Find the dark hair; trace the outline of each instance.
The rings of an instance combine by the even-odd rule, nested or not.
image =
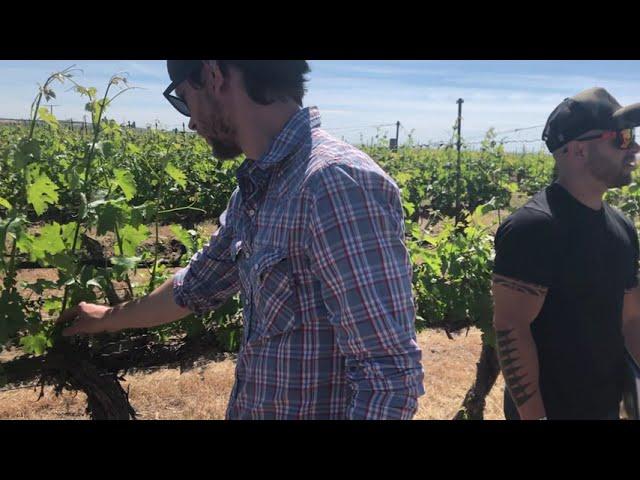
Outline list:
[[[302,107],[302,100],[306,92],[305,84],[308,80],[304,76],[311,71],[307,61],[303,60],[217,60],[220,69],[225,76],[228,72],[229,67],[235,68],[241,72],[244,80],[245,88],[249,97],[255,102],[262,105],[268,105],[279,100],[293,99],[298,105]]]

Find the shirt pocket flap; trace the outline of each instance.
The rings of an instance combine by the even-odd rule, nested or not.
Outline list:
[[[267,338],[290,330],[297,325],[296,304],[296,298],[288,256],[281,250],[268,250],[261,253],[256,260],[253,269],[253,276],[255,308],[255,327],[251,336],[254,339],[258,337]]]

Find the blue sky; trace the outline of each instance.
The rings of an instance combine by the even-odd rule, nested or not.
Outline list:
[[[591,86],[603,86],[624,105],[640,101],[640,61],[408,61],[388,60],[370,61],[341,60],[337,61],[310,61],[312,70],[305,104],[319,106],[323,120],[323,127],[348,141],[357,142],[362,138],[367,141],[377,132],[395,135],[395,127],[383,127],[378,130],[373,125],[401,122],[400,143],[412,129],[414,139],[420,143],[448,139],[457,114],[456,100],[463,97],[463,136],[470,141],[481,139],[491,126],[501,131],[544,124],[549,113],[563,99]],[[42,61],[0,61],[0,118],[26,118],[38,84],[43,82],[49,74],[74,64],[84,72],[75,79],[84,86],[94,86],[102,93],[111,74],[122,71],[128,72],[130,83],[142,88],[121,94],[107,115],[119,121],[135,121],[139,127],[159,121],[166,128],[182,127],[184,119],[160,95],[169,83],[164,61],[156,60],[89,61],[85,60]],[[57,86],[53,112],[60,119],[82,120],[84,100],[65,86]],[[529,130],[501,135],[512,141],[540,138],[541,127]],[[527,148],[541,147],[539,143],[527,144]]]

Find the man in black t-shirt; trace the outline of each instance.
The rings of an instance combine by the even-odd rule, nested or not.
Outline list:
[[[640,124],[640,103],[624,108],[603,88],[592,88],[564,101],[551,113],[542,136],[555,159],[559,175],[557,180],[506,219],[497,231],[495,241],[496,254],[493,280],[494,314],[498,354],[505,381],[505,418],[510,419],[617,419],[621,400],[625,346],[636,359],[640,359],[640,290],[637,279],[639,250],[637,233],[633,223],[619,211],[602,200],[606,190],[629,184],[640,147],[635,140],[633,129]]]

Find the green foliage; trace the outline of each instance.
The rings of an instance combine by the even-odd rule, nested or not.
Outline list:
[[[103,95],[96,88],[77,85],[69,69],[50,77],[40,89],[33,103],[31,123],[27,126],[0,126],[0,280],[0,348],[10,345],[20,345],[27,354],[40,355],[53,345],[59,332],[50,320],[57,318],[64,306],[74,305],[81,301],[109,303],[113,301],[114,282],[124,282],[133,296],[145,293],[147,287],[131,284],[129,274],[137,270],[140,262],[151,259],[149,248],[142,245],[150,238],[153,222],[181,222],[172,226],[172,231],[185,246],[190,257],[204,242],[193,228],[195,221],[217,217],[224,209],[235,184],[234,170],[242,159],[222,162],[212,159],[210,147],[195,135],[177,135],[165,132],[129,130],[106,118],[105,114],[115,98],[130,88],[125,77],[112,76]],[[86,110],[91,113],[90,131],[68,129],[64,123],[57,120],[42,103],[56,97],[51,82],[71,81],[76,92],[87,98]],[[35,262],[57,270],[57,280],[18,282],[18,264],[23,261]],[[178,323],[171,335],[195,334],[204,328],[204,318],[195,318],[190,322]],[[153,281],[162,282],[174,273],[158,258],[153,265]],[[100,264],[105,248],[100,237],[113,237],[113,253],[105,264]],[[81,263],[86,259],[99,262],[95,265]],[[52,296],[49,292],[58,290],[65,294]],[[239,305],[234,304],[232,315],[238,313]],[[227,316],[214,317],[223,321]]]
[[[417,312],[417,328],[444,328],[448,331],[454,331],[474,325],[489,333],[492,317],[492,303],[490,291],[493,255],[493,239],[489,226],[485,226],[480,223],[481,216],[488,208],[481,206],[468,218],[465,227],[456,227],[450,218],[440,224],[441,229],[436,235],[423,232],[416,223],[407,222],[408,239],[407,244],[414,267],[414,284]]]
[[[127,225],[121,229],[121,235],[123,243],[123,255],[132,257],[136,255],[136,248],[149,237],[150,231],[145,225],[139,225],[137,228]]]
[[[33,207],[37,215],[42,215],[47,208],[47,205],[54,204],[58,202],[59,197],[57,192],[58,188],[46,174],[40,173],[35,176],[29,183],[27,187],[27,197],[28,201]]]
[[[115,176],[114,184],[121,188],[127,200],[129,201],[133,199],[136,193],[136,187],[135,180],[133,174],[129,171],[124,169],[118,168],[114,168],[113,172]]]
[[[52,346],[52,342],[50,338],[44,332],[40,332],[33,335],[29,335],[25,336],[20,339],[20,344],[25,352],[25,353],[34,355],[39,356],[45,353],[46,350]]]
[[[174,274],[160,256],[159,224],[168,225],[174,237],[187,249],[181,258],[182,266],[208,240],[198,233],[196,223],[218,219],[236,185],[235,171],[243,158],[223,161],[213,158],[208,143],[194,135],[150,130],[142,131],[125,128],[104,116],[117,96],[130,88],[125,77],[113,76],[103,95],[95,88],[76,84],[69,70],[52,75],[39,91],[32,106],[32,123],[25,126],[0,126],[0,294],[0,346],[20,344],[26,352],[40,356],[57,341],[51,324],[65,306],[84,301],[110,303],[107,293],[119,281],[135,296],[142,295]],[[479,149],[472,150],[463,145],[461,154],[459,192],[456,187],[457,155],[455,148],[423,149],[407,145],[393,152],[381,144],[363,149],[399,184],[406,217],[406,242],[413,264],[418,328],[443,328],[453,332],[473,325],[482,329],[484,342],[493,343],[490,284],[493,258],[493,233],[497,222],[513,208],[515,198],[527,197],[545,187],[553,178],[554,159],[543,153],[507,153],[490,130]],[[217,311],[205,316],[194,316],[153,330],[161,342],[177,335],[195,336],[214,330],[223,349],[238,350],[241,337],[241,306],[237,297]],[[75,91],[84,97],[91,120],[89,131],[70,130],[40,103],[56,97],[51,82],[73,81]],[[640,215],[640,185],[635,184],[609,192],[606,199],[637,220]],[[56,269],[57,279],[19,284],[16,264],[27,259]],[[82,264],[93,241],[101,252],[103,245],[93,238],[111,237],[113,256],[102,264]],[[147,285],[134,284],[129,276],[143,261],[152,276]],[[63,291],[65,296],[47,295],[51,290]]]

